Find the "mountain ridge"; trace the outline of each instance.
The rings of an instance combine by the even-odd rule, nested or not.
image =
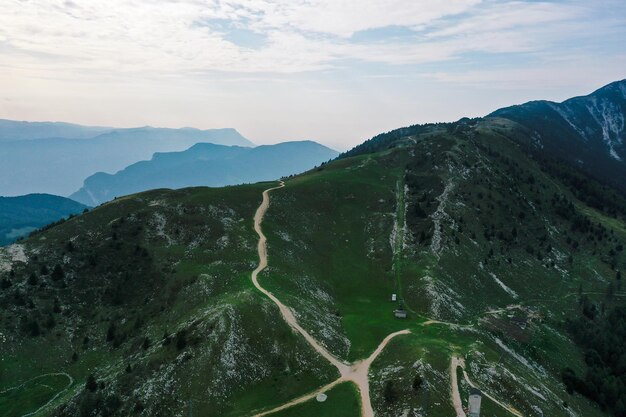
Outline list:
[[[539,100],[497,110],[486,117],[504,117],[515,121],[531,129],[535,135],[530,147],[543,153],[577,166],[589,174],[626,192],[626,128],[625,124],[626,106],[626,80],[620,80],[599,88],[589,95],[575,97],[559,103]]]
[[[87,126],[64,122],[34,121],[21,121],[5,119],[0,119],[0,141],[40,139],[55,137],[63,137],[77,139],[81,139],[90,138],[107,131],[114,130],[110,127],[94,126]]]
[[[89,207],[64,197],[47,194],[29,194],[24,196],[12,197],[0,197],[0,245],[4,245],[12,242],[39,228],[71,215],[77,215]]]
[[[0,155],[0,195],[20,195],[36,192],[45,192],[58,195],[68,195],[79,188],[85,178],[96,172],[114,172],[136,162],[150,157],[154,152],[183,150],[199,142],[208,142],[228,144],[250,145],[250,142],[233,129],[199,130],[188,129],[184,130],[149,128],[138,128],[125,130],[114,130],[89,139],[74,139],[56,138],[4,141],[0,144],[3,151]]]
[[[226,133],[231,135],[233,139],[240,141],[239,145],[254,146],[252,142],[243,137],[235,128],[220,128],[202,129],[191,127],[172,128],[156,127],[150,125],[126,128],[83,125],[79,124],[57,121],[22,121],[6,119],[0,119],[0,141],[28,140],[47,139],[91,139],[107,134],[122,135],[134,132],[149,131],[167,133],[175,133],[176,131],[195,132],[202,134]]]
[[[338,153],[313,141],[295,141],[269,145],[262,145],[252,148],[235,146],[229,147],[213,144],[199,143],[183,151],[167,153],[155,153],[151,160],[137,162],[113,174],[97,173],[87,178],[80,189],[69,197],[84,204],[97,205],[120,196],[157,188],[180,188],[192,186],[222,186],[270,180],[281,177],[296,174],[334,158]]]

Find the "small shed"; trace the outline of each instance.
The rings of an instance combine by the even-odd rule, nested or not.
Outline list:
[[[396,318],[405,319],[407,318],[407,311],[402,308],[394,310],[394,315]]]
[[[469,406],[468,413],[468,417],[480,417],[481,401],[482,396],[482,392],[478,389],[472,386],[470,389],[469,401],[468,402]]]

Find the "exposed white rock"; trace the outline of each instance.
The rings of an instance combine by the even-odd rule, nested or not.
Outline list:
[[[489,274],[498,285],[506,292],[514,298],[518,298],[518,294],[513,290],[502,282],[494,273],[490,272]]]
[[[579,133],[584,140],[588,139],[584,131],[577,126],[572,120],[574,116],[569,108],[552,103],[548,103],[550,107],[558,113],[577,133]]]
[[[6,247],[0,248],[0,272],[5,272],[10,271],[15,263],[19,262],[23,263],[27,263],[28,259],[25,250],[24,246],[21,244],[14,244]]]
[[[428,298],[430,302],[430,310],[432,318],[442,319],[447,316],[460,317],[466,310],[464,306],[457,301],[461,298],[452,288],[440,281],[426,274],[422,279],[424,283],[424,288],[428,295]]]
[[[439,204],[436,210],[431,216],[434,223],[434,230],[430,247],[432,252],[438,257],[442,248],[442,221],[449,217],[445,210],[446,204],[448,201],[449,195],[454,188],[455,184],[450,180],[446,185],[441,195],[437,197]]]
[[[534,373],[538,373],[545,376],[546,372],[540,365],[533,363],[504,344],[500,339],[496,337],[495,340],[496,344],[515,359]]]
[[[622,160],[615,150],[616,146],[622,145],[622,138],[624,134],[625,126],[625,121],[624,116],[618,107],[613,103],[607,100],[598,100],[592,97],[590,105],[587,105],[587,109],[592,117],[598,124],[601,130],[603,140],[607,146],[610,154],[613,158],[620,161]]]

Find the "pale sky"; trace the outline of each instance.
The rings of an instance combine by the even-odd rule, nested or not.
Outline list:
[[[571,96],[586,94],[611,81],[626,78],[626,0],[509,1],[505,0],[149,0],[0,0],[0,118],[37,121],[64,121],[83,124],[127,127],[148,125],[164,127],[235,128],[257,144],[309,138],[343,151],[378,133],[414,123],[455,120],[463,116],[482,116],[502,106],[543,98],[560,101]]]

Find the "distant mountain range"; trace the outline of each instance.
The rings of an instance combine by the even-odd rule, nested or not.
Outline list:
[[[31,194],[29,195],[14,197],[0,197],[0,246],[11,242],[29,233],[34,230],[72,214],[78,214],[84,211],[88,207],[67,198],[45,194]]]
[[[251,148],[236,146],[225,146],[206,143],[197,144],[182,152],[156,153],[151,160],[136,163],[114,174],[98,173],[87,178],[82,188],[69,197],[75,200],[90,205],[97,205],[116,197],[157,188],[180,188],[194,186],[221,186],[255,182],[275,179],[307,170],[336,157],[338,152],[312,141],[280,143],[276,145],[267,145]]]
[[[102,128],[95,128],[53,123],[32,123],[2,121],[0,127],[0,195],[13,196],[39,192],[61,195],[67,195],[79,188],[85,178],[97,172],[115,172],[133,163],[150,158],[156,152],[182,151],[199,142],[207,142],[228,145],[250,146],[254,145],[234,129],[219,129],[201,130],[189,128],[173,129],[147,127],[128,129],[116,129],[102,132]],[[70,138],[51,136],[58,134],[70,135]],[[49,136],[44,138],[47,127]],[[89,138],[89,134],[95,135]]]
[[[55,138],[80,139],[92,138],[100,134],[115,130],[115,128],[109,127],[85,126],[61,122],[39,122],[17,121],[0,119],[0,141],[8,141],[38,139]]]
[[[0,120],[0,195],[11,196],[0,201],[0,245],[9,243],[40,227],[81,211],[88,205],[94,206],[120,196],[154,188],[180,188],[190,186],[218,186],[270,180],[284,176],[299,173],[336,157],[338,153],[314,142],[293,142],[255,148],[253,143],[232,128],[203,130],[191,128],[172,129],[147,127],[122,129],[86,126],[56,122],[28,122]],[[73,192],[72,200],[52,194],[67,195]]]
[[[520,105],[504,108],[494,112],[489,116],[506,118],[517,122],[531,130],[525,141],[544,156],[560,159],[572,164],[594,177],[626,191],[626,79],[609,84],[586,96],[572,98],[561,103],[546,101],[534,101]]]

